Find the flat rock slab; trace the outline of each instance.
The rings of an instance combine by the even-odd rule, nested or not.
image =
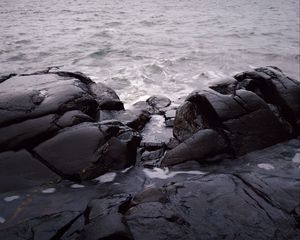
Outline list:
[[[43,164],[39,160],[34,158],[30,153],[24,150],[16,152],[10,151],[0,153],[0,192],[8,192],[17,189],[29,188],[43,184],[60,179],[60,176],[56,174]]]
[[[6,220],[0,227],[0,237],[4,239],[15,239],[16,235],[27,239],[34,235],[39,236],[44,232],[44,236],[57,237],[61,239],[99,239],[107,237],[125,237],[122,239],[167,239],[171,238],[182,239],[234,239],[272,239],[274,236],[279,239],[298,239],[300,233],[299,226],[300,163],[293,160],[300,148],[300,139],[294,139],[287,142],[262,150],[250,153],[234,161],[225,159],[222,164],[203,166],[192,164],[177,165],[170,169],[145,169],[133,168],[108,174],[99,178],[98,183],[85,182],[80,185],[71,187],[67,182],[41,188],[7,194],[0,194],[1,199],[14,195],[20,197],[10,202],[0,201],[0,216]],[[46,187],[57,189],[51,193],[45,193]],[[111,226],[107,226],[107,222],[111,222]],[[98,231],[106,226],[104,231]],[[15,209],[19,209],[16,216]]]

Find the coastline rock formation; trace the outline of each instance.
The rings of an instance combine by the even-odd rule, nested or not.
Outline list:
[[[168,152],[162,163],[163,166],[171,165],[190,160],[209,161],[208,155],[217,155],[221,151],[215,151],[205,152],[200,146],[208,147],[202,144],[198,144],[199,150],[194,154],[190,155],[187,153],[196,151],[192,144],[197,144],[197,141],[202,143],[201,139],[195,138],[195,135],[201,135],[201,131],[206,136],[204,130],[211,129],[219,133],[219,135],[227,145],[216,140],[215,144],[211,139],[208,146],[221,144],[218,149],[223,149],[227,148],[227,152],[237,156],[256,150],[271,146],[275,144],[293,137],[299,135],[300,107],[300,83],[284,75],[278,68],[270,67],[265,68],[259,68],[251,72],[240,73],[234,77],[238,80],[225,85],[211,87],[215,90],[204,90],[191,93],[177,110],[175,119],[173,132],[176,139],[182,144]],[[212,135],[212,139],[219,139]]]
[[[114,90],[101,83],[96,83],[82,73],[49,70],[28,74],[11,74],[0,78],[0,197],[4,200],[0,204],[0,239],[89,239],[295,239],[300,235],[300,142],[299,138],[300,120],[300,83],[288,77],[276,67],[265,67],[235,75],[233,81],[214,85],[207,89],[192,92],[178,108],[167,97],[153,96],[146,100],[135,103],[130,109],[126,109]]]

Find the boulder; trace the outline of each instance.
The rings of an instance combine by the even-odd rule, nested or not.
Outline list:
[[[258,68],[253,71],[245,72],[236,75],[235,77],[238,82],[237,88],[243,88],[250,91],[254,92],[262,98],[269,104],[271,104],[275,106],[279,113],[280,119],[290,125],[292,129],[291,130],[295,135],[299,134],[300,112],[300,82],[287,76],[279,69],[275,67],[261,67],[263,68]]]
[[[141,109],[126,109],[128,110],[117,111],[113,111],[101,110],[99,113],[99,120],[102,121],[111,120],[115,120],[119,121],[128,126],[138,131],[143,129],[146,124],[150,119],[150,114],[148,111]]]
[[[182,142],[194,134],[198,130],[197,118],[198,118],[195,105],[188,101],[186,101],[178,107],[174,121],[173,132],[174,137],[180,141]],[[201,118],[201,116],[198,117]]]
[[[168,151],[162,161],[160,166],[168,166],[177,164],[188,161],[195,160],[203,162],[209,160],[209,157],[219,154],[226,151],[228,147],[228,144],[221,134],[211,129],[204,129],[206,130],[201,130],[192,135],[192,136],[174,148]]]
[[[120,100],[118,96],[115,91],[104,84],[99,82],[97,83],[91,83],[88,85],[91,92],[95,97],[96,101],[97,100],[99,107],[99,109],[106,110],[124,110],[124,106],[122,102]]]
[[[20,149],[26,147],[32,147],[52,136],[59,130],[64,127],[71,126],[84,121],[92,121],[96,114],[98,105],[88,89],[86,84],[77,78],[66,76],[60,76],[56,74],[34,74],[30,75],[19,75],[13,76],[0,84],[0,112],[1,116],[0,123],[0,148],[3,152],[5,150]]]
[[[102,123],[84,123],[68,128],[62,130],[55,136],[37,146],[33,151],[42,162],[53,168],[55,172],[56,172],[64,178],[72,180],[89,179],[94,178],[110,170],[123,169],[135,163],[136,148],[139,145],[140,139],[139,135],[131,129],[120,124],[117,125],[112,122],[106,122]]]
[[[95,117],[98,105],[96,101],[90,93],[86,85],[79,80],[74,78],[65,77],[61,77],[55,74],[45,74],[39,75],[14,76],[1,83],[0,102],[0,112],[1,116],[0,123],[0,127],[6,126],[26,120],[44,116],[48,114],[61,114],[67,111],[74,110],[79,110],[92,117]]]
[[[164,112],[164,109],[171,105],[171,100],[165,96],[155,95],[147,99],[146,101],[154,110],[157,114],[161,112]]]
[[[198,131],[204,129],[217,129],[227,139],[231,148],[237,155],[241,155],[251,151],[267,147],[290,138],[289,130],[276,116],[269,107],[267,103],[257,95],[249,91],[239,90],[233,95],[223,95],[213,91],[202,91],[194,92],[187,97],[186,101],[177,111],[173,133],[178,140],[182,141],[190,137]]]

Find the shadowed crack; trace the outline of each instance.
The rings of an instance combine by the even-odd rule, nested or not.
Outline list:
[[[49,239],[52,240],[60,240],[62,236],[66,233],[69,228],[70,230],[70,228],[77,219],[83,215],[81,212],[80,214],[79,214],[69,222],[58,230],[54,236]]]

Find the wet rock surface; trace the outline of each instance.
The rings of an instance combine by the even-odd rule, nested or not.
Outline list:
[[[299,137],[300,87],[299,82],[286,76],[277,67],[265,67],[242,73],[227,81],[202,90],[192,92],[178,108],[167,97],[155,95],[126,109],[114,90],[101,83],[95,83],[82,73],[61,71],[52,69],[28,74],[13,74],[0,77],[0,239],[225,239],[298,239],[300,232],[300,178],[300,142]]]
[[[299,224],[299,211],[300,181],[299,177],[300,169],[300,163],[294,159],[300,148],[300,139],[295,139],[259,151],[255,151],[234,160],[225,160],[221,163],[212,165],[201,165],[197,162],[183,163],[168,169],[158,169],[132,168],[125,171],[119,171],[103,175],[101,179],[85,182],[76,187],[67,182],[49,185],[16,192],[2,193],[0,198],[5,200],[8,196],[19,195],[18,199],[9,202],[1,201],[1,217],[7,221],[1,225],[0,235],[2,239],[13,239],[17,236],[24,239],[30,239],[45,236],[41,239],[168,239],[172,238],[185,239],[273,239],[298,239],[300,231]],[[42,190],[54,187],[57,190],[49,194]]]

